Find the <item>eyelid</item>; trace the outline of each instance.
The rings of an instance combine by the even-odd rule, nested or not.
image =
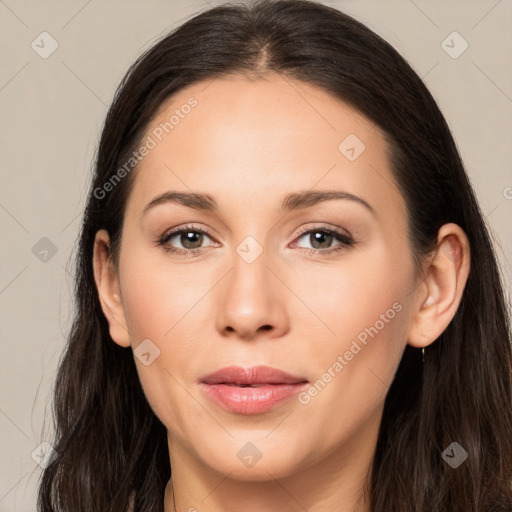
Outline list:
[[[197,231],[205,233],[209,236],[213,237],[213,232],[209,228],[201,227],[196,226],[191,224],[186,224],[184,225],[177,226],[174,228],[170,228],[163,234],[161,238],[165,238],[171,235],[176,235],[174,234],[179,233],[182,231]]]
[[[341,244],[327,249],[319,249],[311,248],[311,249],[300,247],[299,248],[315,254],[318,253],[327,255],[343,249],[348,249],[357,243],[349,232],[342,228],[330,226],[324,223],[315,223],[314,225],[304,226],[300,228],[293,238],[292,243],[296,243],[304,234],[317,231],[321,231],[332,234]],[[215,237],[210,229],[205,227],[198,227],[190,224],[172,228],[166,232],[159,238],[159,245],[162,245],[167,252],[174,252],[180,254],[197,254],[207,248],[205,247],[190,249],[183,249],[174,247],[170,248],[166,247],[167,242],[173,237],[178,235],[182,232],[192,231],[200,233],[209,237],[214,241],[214,245],[217,244]]]
[[[345,229],[338,227],[332,227],[329,225],[322,223],[315,223],[315,225],[302,227],[296,235],[292,243],[294,247],[302,237],[308,233],[321,232],[327,233],[334,237],[339,243],[332,247],[325,249],[320,249],[299,247],[301,250],[310,255],[319,255],[327,257],[336,254],[341,251],[345,251],[350,249],[357,244],[357,243],[353,236]]]
[[[339,235],[344,236],[347,238],[353,239],[352,235],[345,229],[338,227],[330,226],[324,223],[314,223],[314,226],[304,226],[299,228],[299,232],[295,235],[295,238],[299,237],[305,233],[316,230],[321,231],[327,231],[335,233]]]
[[[209,228],[199,227],[189,224],[181,226],[179,226],[168,230],[160,237],[160,241],[166,241],[173,236],[180,233],[184,231],[194,231],[202,233],[208,235],[211,239],[215,238],[212,231]]]
[[[329,231],[345,236],[351,239],[354,237],[346,230],[342,228],[334,227],[321,223],[317,223],[312,226],[302,226],[295,235],[294,240],[305,233],[315,229]],[[160,237],[162,241],[172,236],[187,230],[200,232],[207,235],[211,238],[215,238],[212,232],[209,228],[195,226],[191,224],[186,224],[188,225],[180,226],[168,230]]]

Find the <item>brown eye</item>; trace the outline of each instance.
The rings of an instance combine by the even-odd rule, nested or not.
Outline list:
[[[310,247],[300,245],[298,246],[307,249],[313,253],[319,252],[320,253],[327,253],[347,248],[354,244],[353,239],[347,235],[330,229],[322,228],[315,228],[303,232],[298,238],[298,240],[305,239],[310,245]]]
[[[316,231],[314,232],[310,232],[309,235],[310,239],[309,240],[313,248],[318,249],[329,249],[334,239],[334,235],[321,231]]]
[[[174,230],[160,238],[159,244],[163,246],[166,251],[181,254],[196,254],[202,251],[207,246],[203,245],[206,238],[213,242],[212,238],[203,230],[198,228],[185,226]],[[214,244],[210,244],[211,247]]]
[[[175,235],[178,239],[182,246],[186,249],[195,249],[201,247],[203,240],[203,234],[195,231],[183,231]]]

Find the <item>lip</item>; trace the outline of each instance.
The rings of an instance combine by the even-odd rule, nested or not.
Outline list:
[[[207,396],[223,409],[235,413],[247,415],[259,414],[270,411],[299,393],[309,382],[303,377],[295,376],[281,370],[265,366],[259,366],[248,368],[244,368],[236,366],[230,366],[206,375],[200,379],[200,386]]]

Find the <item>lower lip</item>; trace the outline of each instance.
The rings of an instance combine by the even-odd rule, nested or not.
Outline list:
[[[218,405],[222,408],[230,412],[248,415],[260,414],[271,410],[298,394],[308,384],[304,382],[295,384],[270,384],[257,387],[242,387],[223,384],[211,384],[201,383],[202,390]]]

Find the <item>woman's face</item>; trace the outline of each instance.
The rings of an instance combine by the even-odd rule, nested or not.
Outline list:
[[[133,346],[139,378],[151,407],[167,429],[172,463],[202,466],[242,480],[282,478],[320,463],[329,473],[329,463],[355,466],[373,453],[384,401],[407,341],[416,290],[412,256],[406,229],[407,211],[389,167],[386,142],[374,124],[321,89],[269,73],[265,80],[221,79],[196,84],[180,91],[164,104],[149,126],[125,214],[119,264],[119,282],[123,311],[117,321],[127,326],[127,337],[117,336],[116,343]],[[291,374],[291,382],[278,375],[248,372],[244,383],[239,374],[227,373],[206,385],[207,375],[233,365],[244,370],[263,365]],[[161,195],[175,193],[207,196],[206,201],[174,200]],[[187,231],[169,236],[162,246],[159,241],[180,227]]]

